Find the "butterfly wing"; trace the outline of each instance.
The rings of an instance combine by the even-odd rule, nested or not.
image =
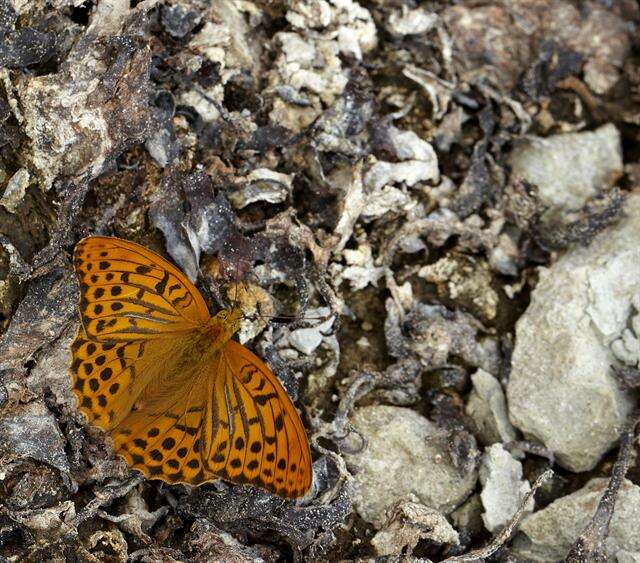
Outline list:
[[[117,427],[136,409],[149,409],[144,405],[152,403],[155,397],[162,397],[167,394],[179,397],[183,390],[194,383],[191,378],[197,375],[183,364],[183,351],[189,344],[192,333],[178,334],[166,339],[155,338],[151,340],[136,339],[129,341],[102,341],[89,338],[81,326],[72,347],[73,359],[71,368],[74,393],[80,410],[91,424],[110,431]]]
[[[77,244],[74,254],[74,263],[80,284],[81,294],[80,309],[83,327],[88,338],[101,341],[123,341],[146,340],[156,337],[190,330],[207,322],[210,316],[207,306],[197,289],[180,270],[163,258],[140,245],[119,238],[92,236],[82,240]]]
[[[248,483],[265,488],[282,496],[299,497],[307,493],[312,481],[311,455],[305,431],[296,409],[280,383],[265,363],[246,348],[235,341],[229,341],[222,352],[214,381],[215,387],[207,413],[206,435],[203,459],[205,463],[210,464],[226,478],[232,481]]]
[[[79,407],[91,423],[107,430],[114,428],[125,418],[150,381],[160,382],[167,373],[178,372],[177,384],[186,373],[173,365],[197,328],[208,322],[210,316],[205,303],[195,286],[174,266],[160,256],[137,244],[115,238],[91,236],[79,242],[74,253],[74,262],[81,290],[80,308],[82,325],[72,346],[73,358],[72,368],[73,390],[77,397]]]
[[[173,483],[197,484],[221,478],[237,483],[252,484],[286,497],[301,497],[309,490],[312,478],[311,459],[307,438],[299,416],[286,393],[277,379],[263,362],[240,344],[230,341],[210,365],[200,365],[201,378],[194,372],[186,379],[203,382],[195,387],[183,384],[153,405],[145,404],[143,409],[131,413],[114,431],[116,450],[134,467],[150,477]]]

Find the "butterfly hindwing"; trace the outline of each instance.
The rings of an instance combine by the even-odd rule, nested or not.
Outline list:
[[[229,341],[222,353],[219,370],[224,376],[216,380],[218,388],[213,397],[225,397],[225,409],[219,399],[216,411],[225,413],[219,418],[227,424],[219,424],[219,437],[212,433],[207,450],[210,459],[225,457],[223,471],[228,479],[253,484],[270,490],[282,496],[296,497],[304,495],[311,485],[311,459],[308,442],[299,416],[287,394],[266,364],[246,348],[235,341]],[[220,445],[226,442],[224,451],[220,451]]]
[[[159,479],[171,483],[181,483],[196,485],[217,477],[206,472],[202,465],[200,451],[201,437],[205,407],[200,390],[192,381],[175,390],[174,396],[164,395],[161,400],[138,411],[131,412],[113,432],[115,448],[118,454],[122,455],[131,466],[151,478]]]
[[[206,304],[197,289],[180,270],[158,255],[139,245],[116,238],[91,236],[79,242],[74,252],[74,264],[80,281],[81,297],[80,305],[82,321],[86,333],[90,338],[127,341],[152,338],[165,335],[169,332],[179,332],[206,322],[210,317]]]
[[[240,344],[230,341],[212,364],[197,366],[184,383],[153,404],[146,404],[144,409],[132,412],[114,431],[116,450],[135,468],[152,478],[157,478],[173,483],[197,484],[221,478],[237,483],[251,484],[287,497],[299,497],[307,492],[311,483],[311,459],[308,443],[299,416],[281,385],[263,362]],[[204,384],[198,385],[198,393],[186,381],[200,381],[201,376],[207,379],[208,393],[202,394]]]

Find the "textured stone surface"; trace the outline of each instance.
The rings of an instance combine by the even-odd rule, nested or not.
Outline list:
[[[570,495],[560,498],[544,509],[525,518],[513,543],[516,552],[523,557],[546,562],[563,560],[574,542],[589,522],[608,483],[608,479],[592,479],[586,486]],[[619,551],[640,552],[640,488],[629,481],[624,480],[620,489],[605,546],[607,561],[616,561],[615,554]]]
[[[367,441],[369,447],[356,454],[347,455],[347,462],[354,469],[356,490],[355,505],[360,515],[367,521],[380,525],[387,509],[413,492],[422,504],[447,514],[456,508],[473,490],[477,476],[475,469],[455,468],[446,447],[446,440],[438,439],[439,431],[434,424],[414,411],[407,408],[388,406],[369,406],[358,409],[351,422]]]
[[[473,387],[467,403],[466,412],[475,422],[477,429],[477,436],[484,444],[488,445],[498,442],[509,442],[516,439],[516,433],[508,418],[505,395],[502,387],[496,378],[486,371],[480,369],[471,376]]]
[[[13,405],[8,402],[0,411],[0,449],[2,456],[12,460],[19,459],[30,459],[44,462],[65,473],[69,472],[69,465],[64,449],[64,443],[60,430],[54,417],[43,404],[35,401],[30,403]]]
[[[495,444],[486,449],[480,467],[479,476],[483,488],[480,496],[485,510],[482,516],[486,528],[491,532],[496,532],[507,524],[519,508],[525,496],[531,489],[529,482],[523,479],[522,464],[516,460],[499,444]],[[533,498],[526,507],[529,512],[533,510]]]
[[[459,535],[442,514],[435,510],[411,501],[403,501],[389,511],[388,517],[383,527],[374,537],[371,542],[377,554],[382,556],[409,554],[421,539],[438,544],[459,544]]]
[[[553,208],[565,212],[579,209],[603,188],[611,185],[622,173],[622,151],[620,134],[614,125],[608,124],[592,132],[568,133],[545,138],[531,137],[514,148],[509,158],[513,176],[522,178],[537,186],[542,200]]]
[[[530,306],[517,323],[516,340],[507,395],[511,422],[529,437],[537,439],[554,452],[560,464],[573,471],[585,471],[594,467],[604,453],[614,445],[621,425],[634,403],[630,395],[620,390],[611,373],[611,365],[614,359],[609,345],[625,330],[632,308],[632,299],[640,287],[640,248],[637,243],[640,236],[640,195],[635,194],[629,198],[625,206],[625,217],[615,226],[602,233],[587,247],[574,248],[547,270],[542,270],[539,283],[532,295]]]

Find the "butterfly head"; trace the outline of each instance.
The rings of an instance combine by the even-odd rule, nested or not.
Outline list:
[[[241,325],[242,313],[239,308],[234,308],[230,309],[224,309],[220,311],[215,315],[214,319],[222,328],[225,333],[223,339],[225,341],[229,339],[239,330]]]

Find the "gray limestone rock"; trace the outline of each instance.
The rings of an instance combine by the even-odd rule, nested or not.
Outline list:
[[[592,132],[566,133],[545,138],[529,137],[523,142],[515,147],[508,160],[512,168],[512,176],[524,179],[538,187],[538,192],[542,200],[551,207],[551,213],[557,210],[564,213],[577,210],[584,206],[587,200],[599,193],[603,188],[608,187],[622,174],[622,152],[620,134],[613,124],[607,124]]]
[[[640,248],[637,243],[640,236],[640,195],[636,194],[629,197],[624,210],[625,217],[616,225],[597,236],[589,247],[573,248],[550,268],[541,272],[541,279],[532,295],[531,303],[518,322],[511,374],[507,390],[508,407],[512,423],[529,437],[537,439],[554,452],[560,464],[573,471],[587,471],[595,466],[603,454],[615,444],[620,428],[634,404],[632,396],[619,388],[611,370],[614,359],[610,346],[625,329],[632,310],[632,301],[640,286]]]
[[[498,442],[508,442],[516,440],[516,433],[508,418],[505,395],[501,385],[495,377],[486,371],[480,369],[471,376],[473,386],[467,404],[466,413],[473,419],[478,430],[477,436],[484,444],[488,445]]]
[[[495,444],[486,449],[480,467],[479,475],[483,488],[480,496],[485,510],[482,516],[486,528],[492,532],[497,532],[509,522],[520,506],[524,498],[531,488],[529,482],[523,479],[522,464],[512,457],[510,453],[505,450],[501,444]],[[533,509],[533,500],[532,498],[526,508],[530,513]]]
[[[477,473],[473,464],[456,467],[447,448],[447,443],[436,425],[411,409],[392,406],[367,406],[357,410],[352,419],[353,425],[367,441],[367,447],[358,453],[346,455],[346,459],[355,476],[355,505],[360,515],[366,520],[379,526],[384,519],[385,511],[412,493],[422,504],[445,514],[449,513],[462,503],[475,487]]]
[[[518,555],[537,561],[551,562],[563,560],[574,542],[589,522],[608,483],[608,479],[592,479],[581,489],[557,500],[544,509],[525,518],[513,543],[513,547]],[[640,551],[640,528],[637,524],[640,520],[640,488],[629,481],[624,479],[620,489],[605,546],[607,561],[616,562],[616,554],[622,550],[630,554]],[[627,561],[635,560],[627,557]]]
[[[370,540],[378,555],[383,556],[410,554],[420,540],[426,540],[438,544],[446,544],[459,545],[459,539],[458,534],[444,516],[436,510],[424,506],[418,503],[409,501],[401,501],[389,511],[387,519],[382,529]]]

